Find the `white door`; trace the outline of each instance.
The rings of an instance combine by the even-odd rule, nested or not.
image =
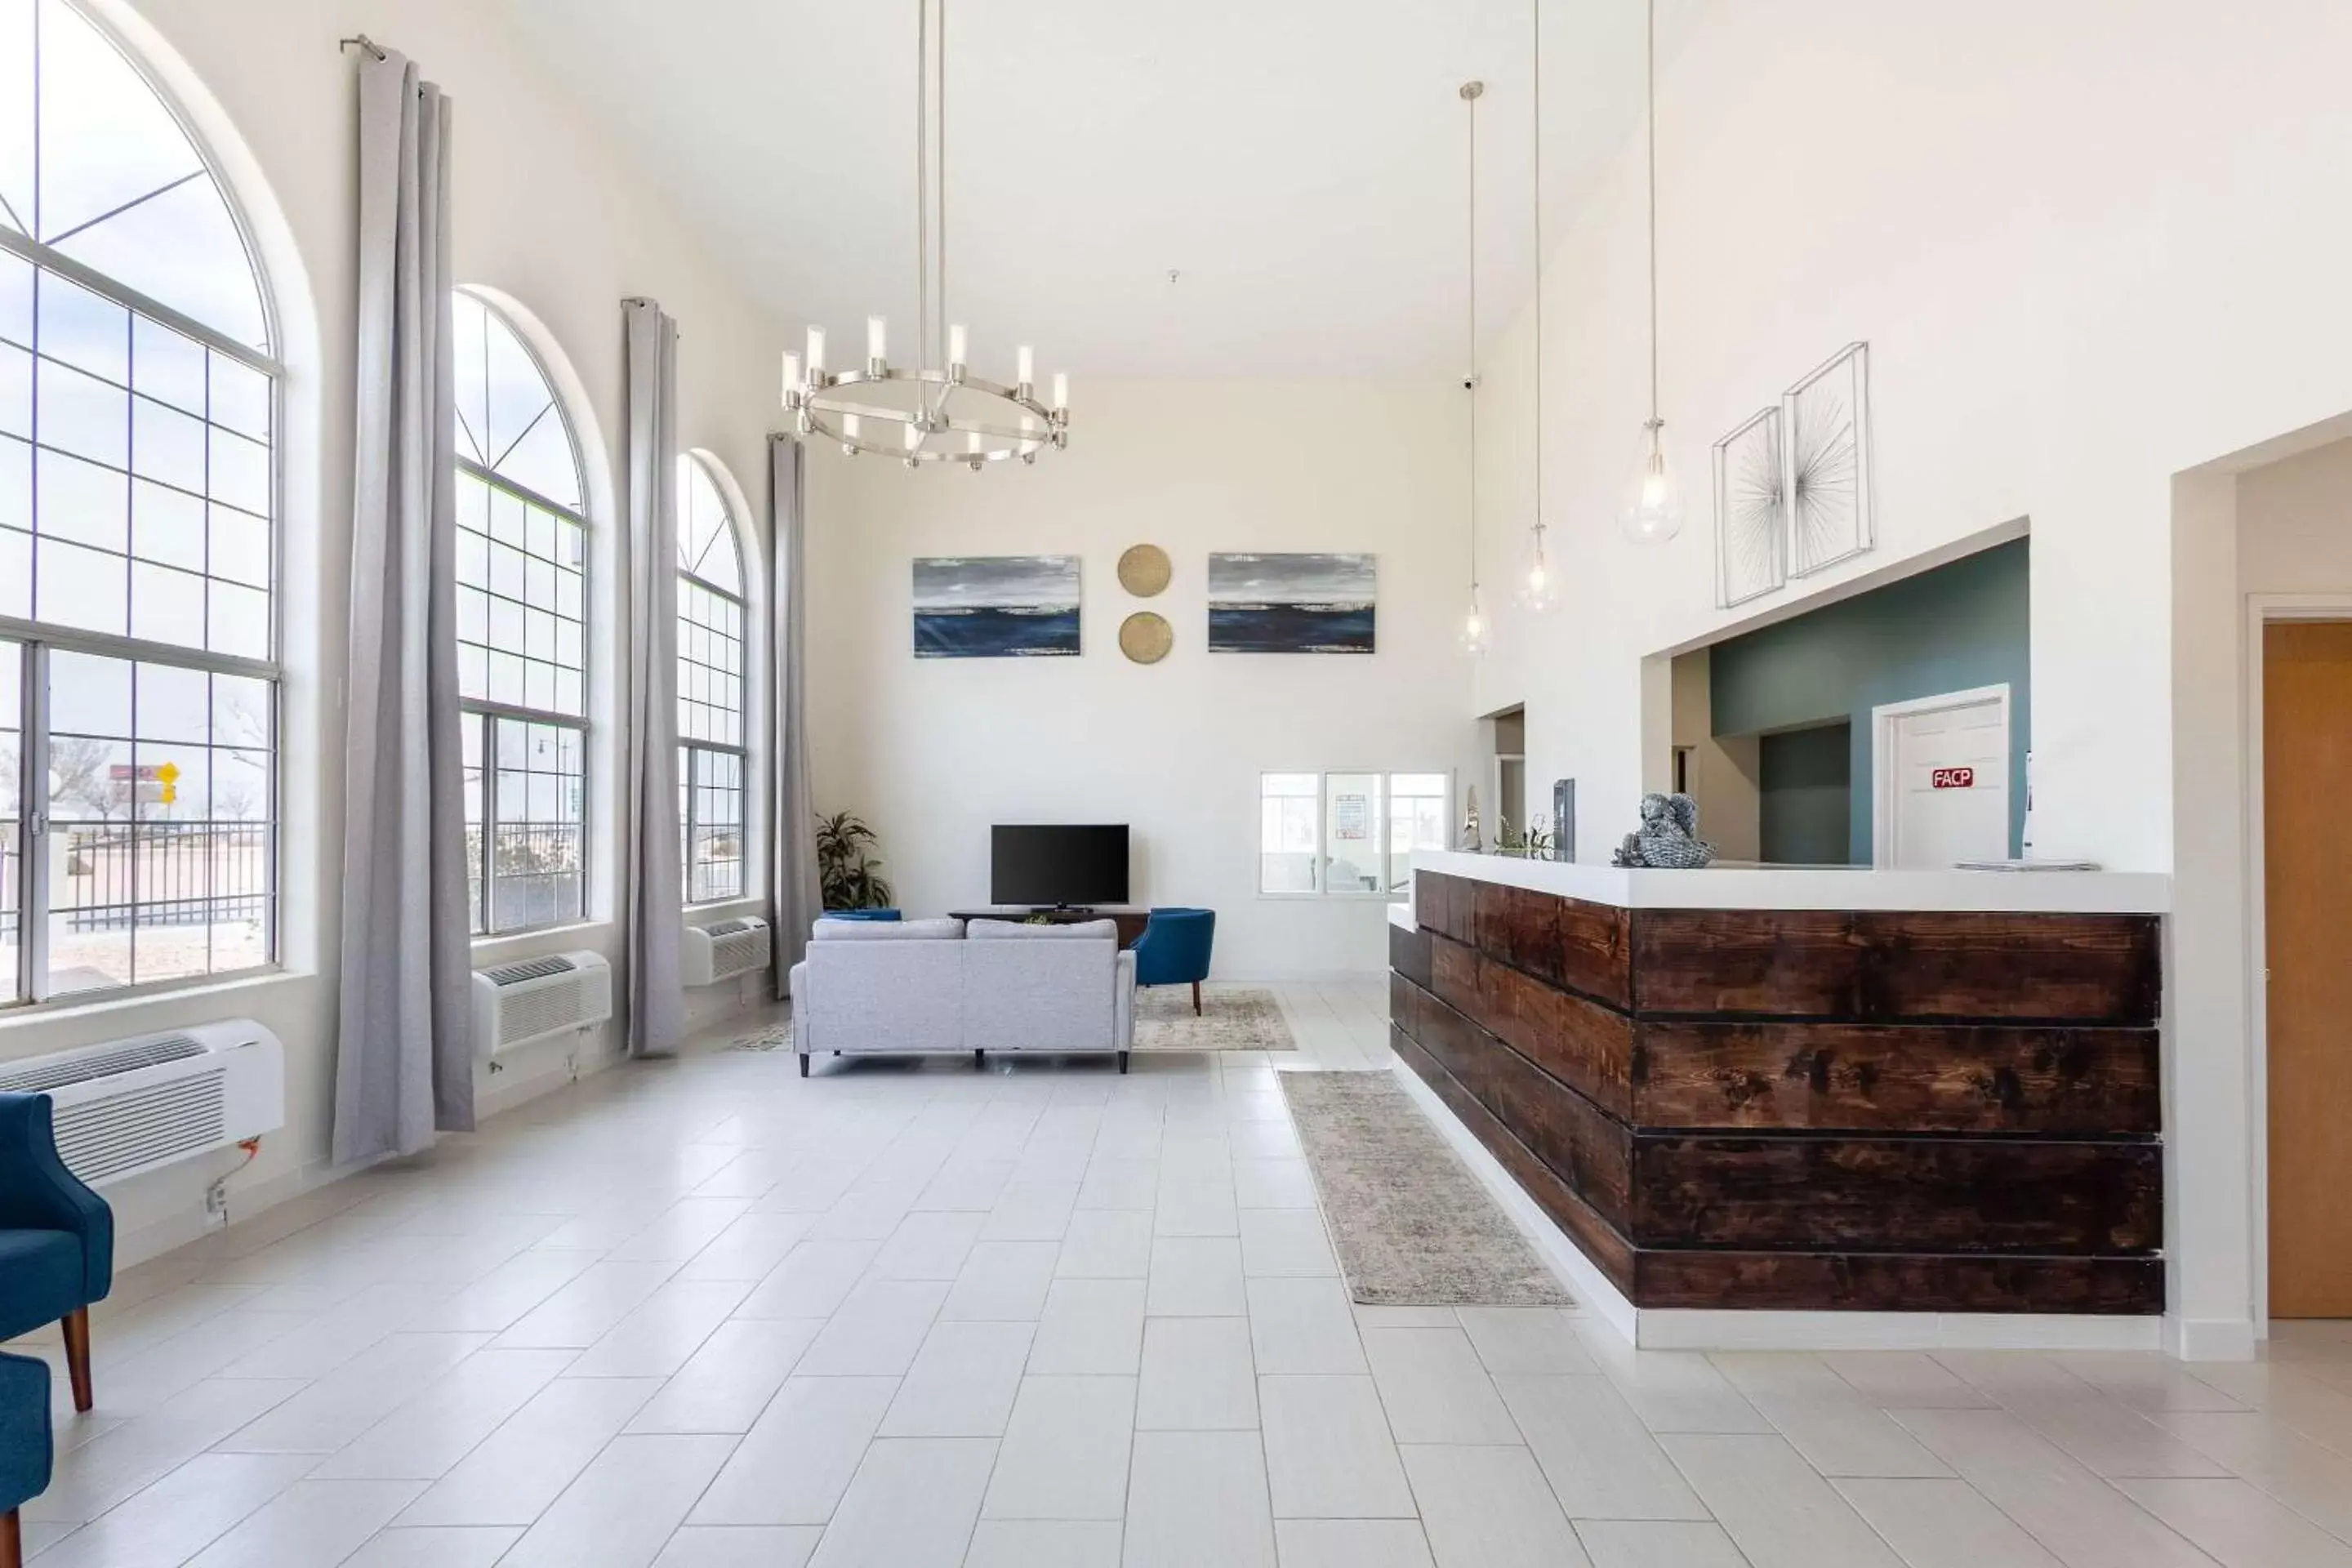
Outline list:
[[[2010,853],[2008,692],[2005,687],[1894,705],[1875,710],[1879,819],[1874,834],[1877,865],[1900,868],[1947,869],[1961,860],[1999,859]]]

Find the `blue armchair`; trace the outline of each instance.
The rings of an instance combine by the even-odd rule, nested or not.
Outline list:
[[[49,1368],[45,1362],[18,1355],[0,1353],[0,1568],[22,1568],[22,1545],[18,1509],[46,1489],[52,1476],[52,1436],[49,1401]]]
[[[46,1094],[0,1094],[0,1340],[11,1339],[57,1321],[62,1327],[76,1409],[87,1413],[92,1406],[88,1308],[111,1289],[114,1225],[109,1205],[67,1170],[56,1152],[50,1100]]]
[[[1215,917],[1213,910],[1169,907],[1150,910],[1144,933],[1135,942],[1136,983],[1139,987],[1190,983],[1196,1016],[1202,1010],[1200,984],[1210,970]]]

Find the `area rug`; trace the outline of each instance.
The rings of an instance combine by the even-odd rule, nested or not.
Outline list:
[[[786,1019],[751,1033],[740,1037],[721,1048],[728,1051],[767,1052],[790,1049],[793,1042],[790,1019]]]
[[[1204,989],[1202,1014],[1194,1016],[1189,985],[1170,985],[1138,989],[1133,1048],[1139,1051],[1296,1051],[1296,1043],[1273,992],[1245,987]]]
[[[1297,1129],[1353,1300],[1368,1305],[1568,1305],[1571,1300],[1519,1231],[1388,1071],[1284,1071],[1277,1076]]]

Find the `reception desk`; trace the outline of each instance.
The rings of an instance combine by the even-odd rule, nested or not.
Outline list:
[[[2164,878],[2129,874],[1913,872],[1783,868],[1636,871],[1470,855],[1418,856],[1412,903],[1391,911],[1391,1023],[1395,1051],[1632,1308],[2055,1314],[2156,1314],[2164,1303],[2158,1009]]]

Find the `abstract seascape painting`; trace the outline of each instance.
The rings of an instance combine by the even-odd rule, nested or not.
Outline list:
[[[1375,651],[1376,556],[1366,553],[1211,553],[1208,563],[1209,651],[1243,653],[1370,654]]]
[[[1080,557],[1070,555],[915,558],[912,579],[914,652],[918,658],[1071,657],[1081,655]]]

